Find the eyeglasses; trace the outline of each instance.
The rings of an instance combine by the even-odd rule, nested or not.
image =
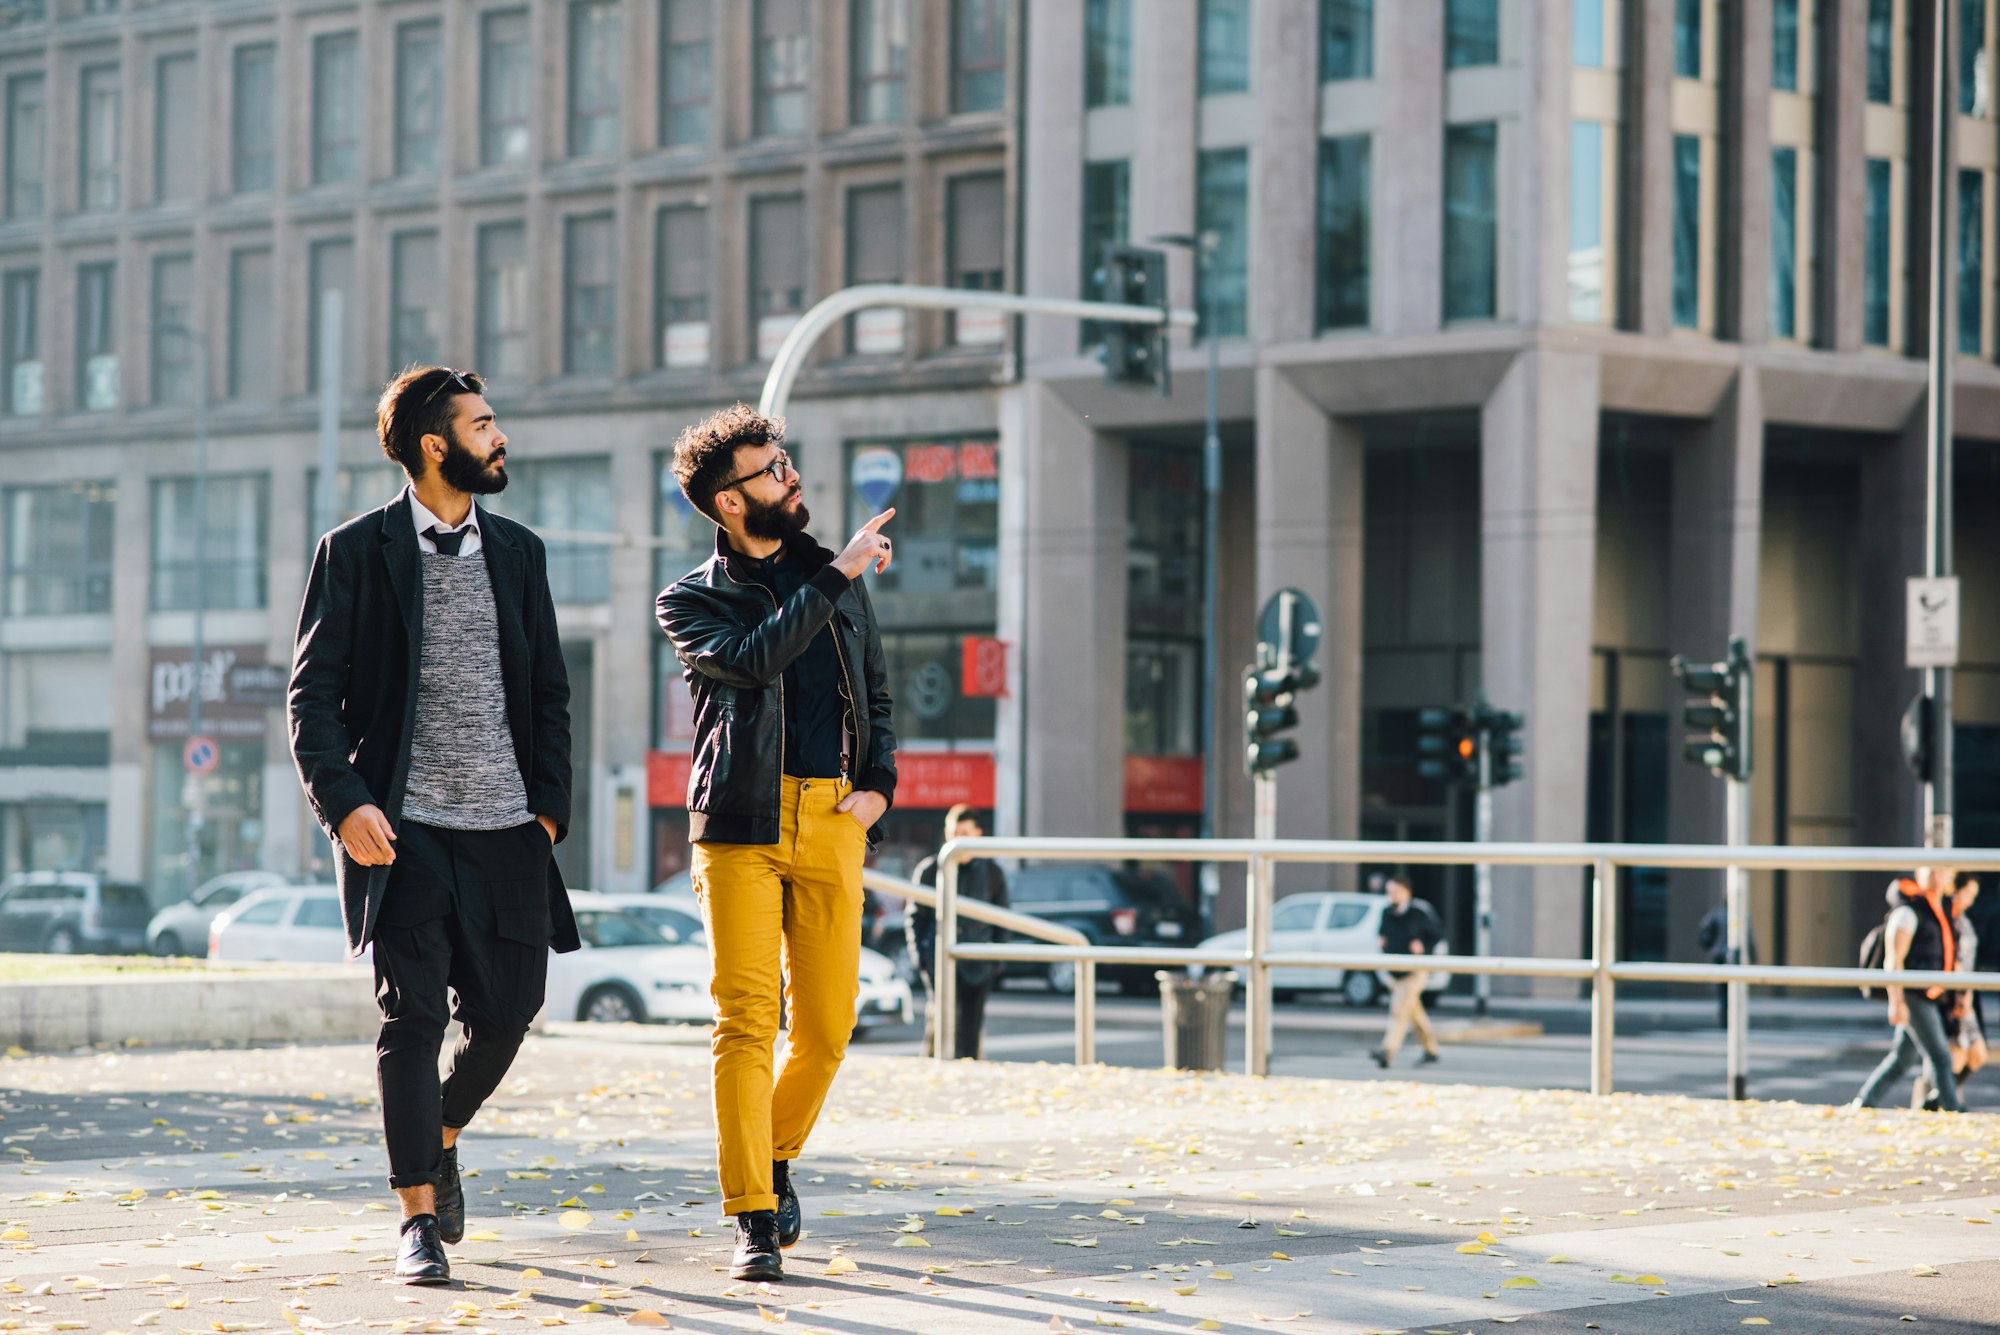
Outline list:
[[[449,385],[456,384],[462,393],[476,393],[472,386],[466,381],[463,374],[450,368],[440,368],[446,372],[446,378],[438,383],[426,397],[420,407],[426,407]]]
[[[787,474],[796,475],[796,471],[788,454],[781,450],[767,465],[743,476],[723,484],[717,490],[724,490],[751,482],[767,474],[774,480],[782,484]]]

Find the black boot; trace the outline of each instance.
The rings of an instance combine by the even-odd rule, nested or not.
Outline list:
[[[777,1200],[776,1215],[778,1244],[784,1250],[796,1245],[802,1235],[802,1212],[798,1196],[791,1182],[790,1161],[773,1161],[773,1184]]]
[[[783,1274],[778,1238],[777,1218],[774,1211],[766,1210],[742,1213],[735,1216],[736,1246],[729,1274],[732,1279],[747,1280],[782,1280]]]
[[[399,1250],[395,1265],[395,1274],[407,1284],[433,1286],[450,1283],[450,1268],[439,1233],[439,1222],[435,1214],[420,1214],[406,1219],[402,1225]]]
[[[465,1200],[455,1146],[443,1151],[439,1180],[435,1189],[435,1207],[440,1238],[444,1243],[455,1245],[463,1240],[465,1219]]]

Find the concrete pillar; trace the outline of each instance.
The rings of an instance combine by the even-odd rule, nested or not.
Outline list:
[[[1249,214],[1255,235],[1250,247],[1252,335],[1264,343],[1312,338],[1315,327],[1319,264],[1317,237],[1319,72],[1318,5],[1304,0],[1269,0],[1258,8],[1255,36],[1260,132],[1251,161],[1254,203]]]
[[[292,661],[297,621],[303,599],[311,552],[296,536],[314,531],[304,469],[273,469],[268,481],[267,576],[268,621],[265,646],[268,662],[288,664]],[[301,785],[290,752],[287,715],[283,709],[267,710],[261,817],[264,833],[260,852],[264,867],[302,876],[308,855],[320,851],[307,844],[318,832],[309,822]],[[321,480],[321,486],[333,486],[337,497],[338,478]]]
[[[1257,372],[1256,540],[1258,606],[1284,586],[1298,587],[1316,602],[1324,629],[1316,664],[1323,674],[1320,685],[1299,698],[1301,759],[1279,771],[1278,831],[1282,838],[1357,838],[1361,797],[1361,737],[1363,660],[1364,442],[1358,425],[1329,418],[1281,369],[1266,366]],[[1329,868],[1280,867],[1279,891],[1326,887]],[[1351,874],[1339,871],[1334,879],[1345,887]]]
[[[1198,96],[1199,17],[1197,0],[1149,0],[1144,4],[1145,22],[1133,25],[1133,104],[1141,112],[1138,152],[1131,169],[1130,239],[1141,246],[1158,234],[1192,235],[1197,231],[1196,197],[1200,100]],[[1191,307],[1198,295],[1193,256],[1186,247],[1165,247],[1169,293],[1187,293]],[[1068,214],[1072,233],[1080,227],[1080,209]],[[1177,337],[1191,341],[1191,331]],[[1075,82],[1082,88],[1081,72]]]
[[[1723,8],[1725,65],[1721,93],[1723,133],[1719,139],[1722,151],[1720,253],[1723,280],[1717,334],[1744,343],[1761,343],[1769,338],[1772,185],[1771,158],[1772,0],[1739,0]]]
[[[1384,122],[1373,159],[1377,256],[1381,265],[1379,329],[1386,335],[1402,335],[1435,331],[1442,324],[1442,212],[1444,115],[1443,0],[1399,0],[1397,4],[1376,6],[1377,70],[1395,72],[1383,81]]]
[[[1516,313],[1523,326],[1568,319],[1568,236],[1571,126],[1572,14],[1569,4],[1520,5],[1509,14],[1518,29],[1517,59],[1528,76],[1522,82],[1518,172],[1520,199],[1515,251],[1518,258]]]
[[[1815,202],[1817,270],[1814,305],[1818,315],[1817,346],[1850,353],[1862,347],[1865,222],[1865,140],[1867,63],[1865,6],[1835,4],[1817,9],[1822,40],[1820,74],[1816,103],[1818,155],[1818,194]]]
[[[129,446],[115,452],[119,481],[116,499],[111,593],[112,619],[111,668],[114,696],[111,705],[111,743],[107,827],[106,870],[111,876],[144,880],[150,827],[149,807],[150,743],[148,739],[148,621],[151,561],[151,484],[142,462],[144,446]]]
[[[1630,203],[1620,216],[1619,291],[1617,306],[1622,326],[1653,336],[1663,336],[1671,329],[1672,295],[1673,156],[1672,97],[1674,78],[1674,6],[1665,2],[1628,7],[1628,72],[1625,83],[1628,106],[1619,162],[1621,199]]]
[[[621,806],[618,781],[600,786],[593,812],[596,842],[601,853],[599,884],[619,892],[641,892],[650,884],[649,806],[642,779],[652,739],[650,721],[656,716],[654,654],[664,641],[651,610],[661,583],[653,550],[637,555],[615,557],[610,564],[609,619],[597,643],[601,660],[594,665],[601,687],[595,710],[598,734],[594,759],[597,776],[628,776],[637,799]],[[625,448],[612,452],[612,530],[643,534],[652,530],[659,479],[655,457],[650,450]],[[837,525],[822,525],[824,540],[844,542]],[[621,846],[631,850],[625,867],[618,865]],[[622,818],[632,821],[627,834],[616,828]]]
[[[1495,794],[1495,835],[1499,840],[1579,841],[1585,831],[1599,421],[1600,363],[1594,354],[1533,348],[1518,355],[1482,408],[1481,490],[1482,682],[1492,704],[1525,713],[1525,778]],[[1583,876],[1573,868],[1495,870],[1494,947],[1501,954],[1575,956],[1585,948]]]
[[[1084,113],[1084,52],[1079,9],[1061,2],[1036,5],[1028,25],[1022,155],[1037,168],[1020,173],[1021,223],[1025,235],[1023,292],[1065,294],[1075,292],[1082,269],[1081,246]],[[1076,354],[1078,335],[1075,321],[1031,318],[1025,322],[1024,350],[1028,362],[1070,357]],[[1184,294],[1191,290],[1184,286],[1170,290]]]
[[[1866,846],[1912,846],[1922,843],[1921,788],[1903,762],[1899,728],[1902,712],[1921,689],[1920,673],[1906,667],[1906,579],[1923,571],[1927,476],[1928,406],[1920,399],[1903,430],[1864,451],[1861,471],[1860,654],[1855,669],[1853,726],[1855,843]]]

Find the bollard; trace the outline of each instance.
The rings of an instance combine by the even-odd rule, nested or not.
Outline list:
[[[1155,974],[1160,986],[1165,1053],[1164,1066],[1182,1070],[1222,1070],[1225,1064],[1229,1007],[1238,975],[1234,972],[1211,972],[1198,979],[1163,970]]]

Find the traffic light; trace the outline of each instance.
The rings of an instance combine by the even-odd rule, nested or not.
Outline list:
[[[1451,784],[1477,784],[1479,732],[1473,714],[1462,708],[1427,708],[1419,711],[1418,771],[1424,778],[1439,779]]]
[[[1297,692],[1314,686],[1320,678],[1317,669],[1302,665],[1284,669],[1275,668],[1249,669],[1244,678],[1247,741],[1245,766],[1252,777],[1267,773],[1279,765],[1297,759],[1300,753],[1297,739],[1276,735],[1299,724],[1295,700]]]
[[[1728,659],[1710,664],[1692,664],[1683,656],[1675,655],[1670,662],[1674,675],[1694,698],[1684,706],[1684,721],[1698,734],[1684,740],[1684,756],[1725,778],[1747,781],[1751,773],[1752,666],[1744,639],[1732,636]]]
[[[1519,734],[1526,721],[1521,713],[1490,708],[1482,704],[1480,711],[1481,727],[1490,756],[1488,781],[1491,787],[1500,787],[1523,777],[1523,767],[1519,760],[1524,748],[1523,740]]]
[[[1157,324],[1137,324],[1103,321],[1105,378],[1108,385],[1133,384],[1158,385],[1163,395],[1169,391],[1165,320]],[[1166,255],[1157,249],[1110,244],[1105,247],[1096,274],[1099,299],[1113,303],[1159,307],[1164,314],[1167,309]]]

